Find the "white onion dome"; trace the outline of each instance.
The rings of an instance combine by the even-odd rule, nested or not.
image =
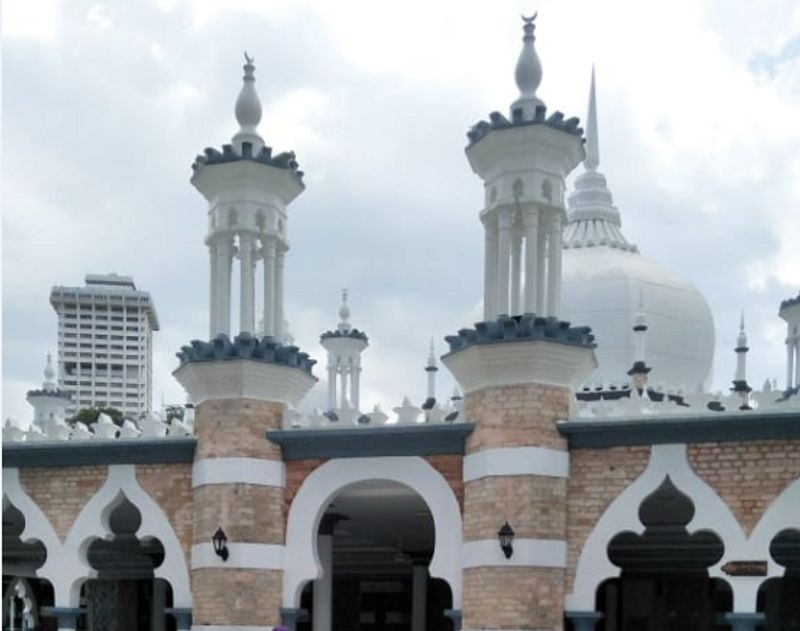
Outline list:
[[[44,374],[45,380],[43,383],[43,390],[52,392],[57,390],[57,385],[55,381],[55,371],[52,364],[52,358],[50,352],[47,355],[46,367],[45,365]]]
[[[246,63],[243,67],[245,72],[242,86],[235,105],[235,115],[240,127],[239,131],[233,136],[232,143],[238,153],[242,155],[242,143],[246,142],[251,143],[252,155],[256,155],[264,145],[264,141],[258,133],[256,128],[262,118],[262,107],[254,85],[255,81],[253,59],[244,52]]]
[[[515,70],[515,80],[520,93],[519,97],[511,106],[511,113],[516,109],[520,109],[524,120],[533,120],[535,115],[536,107],[544,107],[545,103],[537,96],[536,92],[542,80],[542,66],[534,45],[535,39],[534,35],[536,14],[529,18],[522,16],[523,24],[523,46],[519,56]]]
[[[689,392],[710,388],[715,338],[713,319],[706,300],[692,284],[683,280],[656,262],[646,258],[622,235],[620,213],[614,205],[604,176],[597,172],[599,157],[595,92],[593,71],[587,126],[587,157],[584,173],[577,178],[574,192],[569,199],[568,225],[565,230],[562,266],[562,318],[591,328],[597,342],[596,352],[598,367],[588,379],[591,383],[620,384],[635,359],[634,326],[638,325],[639,303],[647,304],[647,363],[652,369],[650,381]]]
[[[338,312],[341,321],[339,323],[337,327],[340,332],[347,333],[352,329],[352,327],[349,321],[351,314],[350,308],[347,302],[347,290],[343,290],[342,295],[342,304]]]

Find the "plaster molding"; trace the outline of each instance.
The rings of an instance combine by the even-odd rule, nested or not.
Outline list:
[[[250,399],[296,405],[314,385],[317,380],[299,368],[267,363],[245,359],[227,359],[216,361],[194,362],[185,363],[172,373],[188,393],[196,407],[207,400],[233,399]]]
[[[196,461],[193,465],[192,472],[192,484],[194,488],[205,485],[220,484],[235,484],[239,483],[283,488],[285,484],[285,464],[281,461],[276,461],[241,457],[243,458],[209,458]]]
[[[453,491],[443,476],[424,459],[416,456],[398,457],[352,458],[329,460],[306,477],[295,496],[287,517],[285,558],[292,561],[285,567],[283,583],[283,608],[297,607],[302,589],[306,582],[320,577],[322,573],[317,546],[320,521],[330,502],[347,486],[366,480],[386,480],[400,483],[414,490],[428,506],[433,518],[436,544],[429,568],[430,575],[447,581],[451,589],[454,609],[460,609],[462,597],[462,521],[460,507]]]
[[[507,560],[500,547],[497,538],[464,542],[463,555],[463,569],[483,567],[530,567],[565,568],[567,564],[567,543],[563,540],[524,538],[516,538],[513,543],[513,555]]]
[[[442,356],[442,361],[453,374],[464,392],[469,393],[482,388],[521,384],[542,384],[575,389],[597,365],[593,349],[543,340],[527,341],[500,341],[496,343],[475,345]]]
[[[284,549],[283,545],[254,543],[228,543],[229,557],[225,561],[214,552],[213,543],[208,542],[192,545],[191,554],[191,569],[209,568],[232,569],[271,569],[278,570],[283,569],[283,553]]]
[[[569,477],[569,453],[565,451],[542,447],[512,447],[487,449],[465,456],[463,466],[463,482],[468,482],[491,476],[539,475],[544,476],[565,478]]]

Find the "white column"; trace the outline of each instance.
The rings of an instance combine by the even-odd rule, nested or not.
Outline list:
[[[218,289],[217,295],[218,307],[218,331],[230,336],[230,312],[232,260],[234,249],[232,238],[227,236],[222,236],[217,244],[217,257],[218,267],[217,271]]]
[[[793,339],[789,338],[786,340],[787,352],[786,387],[787,390],[793,387],[794,377],[794,362],[796,353]]]
[[[264,264],[263,293],[263,308],[264,334],[267,336],[274,336],[276,330],[275,313],[276,249],[275,242],[272,238],[266,237],[263,243],[262,252]]]
[[[509,314],[510,309],[509,296],[510,257],[511,251],[511,222],[510,211],[506,209],[499,212],[498,219],[499,230],[498,241],[498,255],[497,262],[498,268],[496,294],[497,298],[495,316],[499,314]]]
[[[488,321],[494,319],[497,314],[496,306],[497,302],[497,287],[498,233],[496,223],[491,218],[487,218],[484,223],[485,231],[485,251],[484,274],[484,320]]]
[[[360,373],[361,371],[360,362],[356,361],[352,367],[351,372],[351,382],[350,386],[351,392],[351,402],[355,410],[359,410],[360,400]]]
[[[160,579],[153,579],[153,596],[151,604],[151,631],[164,631],[165,627],[165,614],[164,610],[167,602],[166,597],[166,584],[164,580]]]
[[[436,398],[436,377],[437,369],[430,367],[426,369],[427,375],[427,398]]]
[[[340,396],[339,407],[344,407],[344,403],[347,398],[347,387],[348,381],[347,377],[348,367],[345,362],[341,362],[339,366],[340,382]]]
[[[524,312],[529,313],[538,313],[536,296],[538,276],[539,260],[538,227],[538,211],[534,209],[528,211],[523,218],[523,223],[525,234],[525,271]]]
[[[249,234],[241,234],[239,238],[240,280],[240,332],[255,333],[255,316],[254,309],[255,287],[254,264],[254,237]]]
[[[284,256],[285,250],[279,246],[276,258],[275,281],[275,326],[276,336],[280,338],[283,331],[284,309]]]
[[[548,226],[547,235],[548,244],[547,253],[548,258],[547,273],[547,300],[546,315],[549,317],[557,317],[560,309],[560,294],[559,290],[560,284],[561,235],[560,226],[559,221],[551,219]]]
[[[328,365],[328,409],[334,409],[336,407],[336,380],[337,370],[336,365],[333,360],[333,358],[331,358]]]
[[[318,552],[322,573],[321,577],[313,581],[313,610],[312,631],[331,631],[332,625],[332,595],[333,545],[333,535],[319,534],[318,539]]]
[[[795,353],[794,366],[795,376],[794,387],[800,387],[800,337],[798,337],[795,342]]]
[[[512,233],[511,264],[511,279],[510,288],[511,286],[510,307],[511,315],[517,315],[521,313],[520,304],[521,282],[522,238],[522,234],[515,228]]]
[[[415,565],[412,569],[412,617],[411,631],[425,631],[426,626],[427,588],[427,567],[423,565]]]
[[[544,316],[546,311],[545,302],[546,278],[547,233],[546,229],[547,227],[543,217],[540,216],[538,223],[538,238],[537,236],[538,245],[537,252],[538,256],[536,294],[536,311],[537,315]]]
[[[210,338],[212,339],[220,332],[219,327],[218,290],[218,273],[217,244],[212,238],[208,241],[210,265],[209,322]]]

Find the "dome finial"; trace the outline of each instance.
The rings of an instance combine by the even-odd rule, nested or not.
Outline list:
[[[341,305],[338,313],[341,320],[338,326],[338,329],[343,332],[349,332],[352,328],[349,322],[349,320],[351,313],[347,300],[348,300],[348,289],[343,287],[342,292],[342,305]]]
[[[49,351],[47,355],[46,365],[44,370],[44,374],[45,380],[43,384],[43,389],[47,391],[54,391],[57,389],[57,385],[54,380],[55,378],[55,372],[52,365],[52,359],[51,354]]]
[[[534,22],[539,12],[530,17],[522,16],[523,26],[523,46],[515,70],[515,79],[520,92],[518,99],[511,104],[512,119],[516,110],[520,110],[523,120],[531,120],[535,117],[536,108],[545,106],[544,102],[535,94],[542,80],[542,67],[534,45],[535,38],[534,34],[535,26]]]
[[[594,172],[599,165],[599,147],[595,80],[595,68],[593,63],[592,67],[590,92],[586,133],[586,157],[584,161],[584,165],[587,171]]]
[[[254,60],[246,51],[244,55],[246,63],[243,67],[245,73],[243,77],[243,84],[235,105],[235,115],[241,129],[233,136],[232,141],[239,154],[243,153],[242,143],[250,143],[252,156],[264,146],[264,142],[255,129],[261,120],[262,110],[259,98],[254,86],[255,80],[254,73],[255,69]]]

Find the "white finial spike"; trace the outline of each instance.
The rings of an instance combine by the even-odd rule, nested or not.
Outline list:
[[[737,339],[737,348],[747,348],[747,337],[745,329],[745,323],[744,314],[742,311],[740,319],[740,324],[739,333]]]
[[[428,367],[437,367],[437,361],[435,353],[434,341],[434,337],[431,337],[429,354],[428,359]]]
[[[251,143],[251,152],[254,156],[264,145],[264,141],[257,132],[256,128],[262,117],[262,108],[259,98],[254,86],[255,80],[254,73],[255,67],[253,63],[254,59],[244,52],[245,59],[243,84],[235,105],[235,115],[241,129],[233,136],[232,141],[237,151],[242,155],[242,143]]]
[[[523,40],[523,47],[520,53],[515,70],[515,79],[520,92],[519,98],[511,105],[512,119],[514,110],[521,109],[523,120],[532,120],[535,115],[536,108],[546,104],[535,94],[542,80],[542,67],[534,45],[535,38],[534,34],[536,14],[529,18],[522,16],[524,33]]]
[[[584,165],[587,171],[595,172],[599,165],[599,144],[597,114],[595,76],[595,69],[593,64],[592,68],[590,94],[587,119],[586,136],[586,157],[584,161]]]
[[[347,300],[348,300],[348,292],[347,288],[342,288],[342,304],[338,312],[341,320],[338,326],[338,329],[343,332],[349,332],[352,328],[349,320],[351,313]]]
[[[52,357],[50,352],[48,352],[46,361],[46,365],[44,370],[44,374],[45,380],[43,384],[43,389],[47,391],[54,391],[57,389],[57,385],[55,382],[55,372],[52,365]]]

